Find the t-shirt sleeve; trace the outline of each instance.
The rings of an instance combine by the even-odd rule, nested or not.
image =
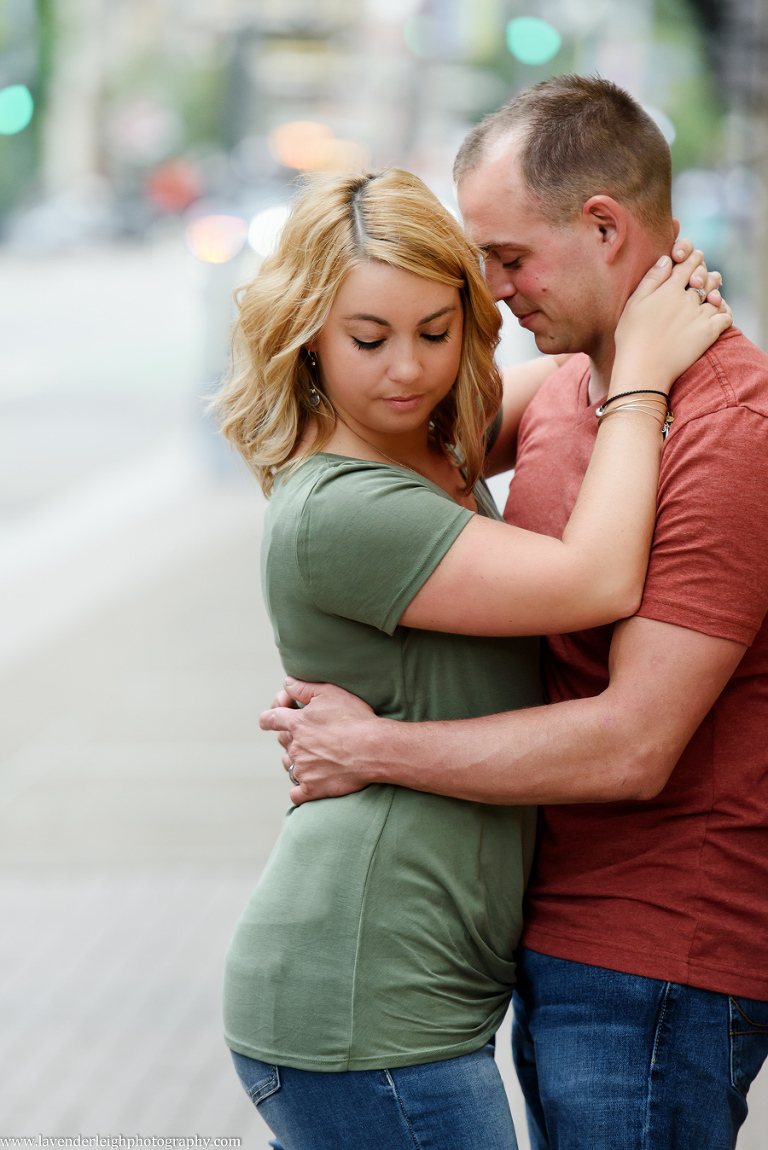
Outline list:
[[[325,612],[369,624],[391,635],[408,605],[431,574],[474,513],[413,477],[388,468],[350,467],[338,472],[328,472],[315,484],[305,503],[297,535],[297,560],[300,574],[315,605]]]
[[[743,406],[726,408],[692,420],[670,440],[662,457],[657,523],[646,584],[639,615],[750,645],[768,612],[768,418]]]

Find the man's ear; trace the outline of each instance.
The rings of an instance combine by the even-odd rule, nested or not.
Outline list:
[[[628,223],[626,210],[611,197],[606,195],[596,195],[587,200],[582,209],[582,220],[595,232],[595,237],[601,246],[606,263],[612,263],[621,249],[626,239]]]

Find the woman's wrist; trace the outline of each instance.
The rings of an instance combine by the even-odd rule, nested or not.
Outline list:
[[[628,403],[607,409],[599,408],[596,413],[599,425],[612,416],[638,413],[652,419],[661,432],[666,424],[666,411],[639,404]]]
[[[666,412],[669,405],[668,394],[664,391],[644,387],[640,387],[612,393],[608,395],[601,405],[601,410],[613,406],[635,403],[643,403]]]
[[[634,352],[627,346],[617,346],[608,391],[608,397],[624,391],[639,389],[650,389],[668,394],[674,381],[669,365],[662,356],[656,357],[648,347],[636,348]]]
[[[618,415],[631,416],[640,415],[653,421],[661,433],[662,441],[666,439],[673,416],[669,408],[668,395],[664,392],[654,389],[637,388],[615,393],[604,400],[597,408],[595,413],[599,425],[607,418]]]
[[[622,371],[617,362],[612,370],[607,399],[613,398],[621,393],[632,391],[655,392],[667,397],[674,381],[670,380],[669,373],[665,373],[658,370],[639,371],[636,364],[632,370]]]

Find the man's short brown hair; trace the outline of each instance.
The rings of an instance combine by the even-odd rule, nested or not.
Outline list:
[[[520,159],[523,181],[545,217],[557,225],[571,220],[593,194],[607,194],[632,208],[644,224],[653,228],[663,228],[671,219],[671,158],[669,148],[656,123],[628,93],[610,81],[595,77],[562,75],[540,83],[523,92],[486,117],[464,140],[454,163],[454,178],[457,182],[486,158],[489,146],[505,137],[521,135]]]

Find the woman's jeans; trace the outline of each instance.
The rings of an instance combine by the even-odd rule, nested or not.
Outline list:
[[[243,1086],[279,1141],[271,1144],[289,1150],[516,1150],[517,1143],[505,1091],[495,1061],[492,1043],[475,1052],[458,1058],[401,1068],[351,1072],[313,1072],[266,1064],[233,1052],[234,1063]]]
[[[746,1093],[768,1053],[768,1002],[745,999],[559,959],[524,950],[519,953],[518,980],[514,997],[513,1049],[520,1082],[526,1099],[532,1150],[731,1150],[747,1113]]]

